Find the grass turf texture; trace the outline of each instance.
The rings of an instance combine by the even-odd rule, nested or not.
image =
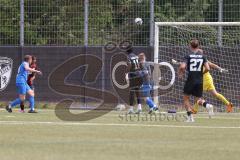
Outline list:
[[[119,160],[123,159],[156,160],[154,159],[174,160],[178,159],[191,160],[196,160],[209,159],[214,160],[239,159],[240,153],[240,114],[218,114],[212,119],[208,119],[207,115],[201,114],[195,116],[197,122],[189,124],[184,122],[168,121],[136,121],[138,120],[131,121],[119,118],[119,112],[113,111],[99,118],[84,122],[65,122],[61,121],[54,115],[54,110],[44,110],[39,110],[39,114],[18,113],[17,109],[11,114],[7,113],[3,110],[0,111],[0,154],[1,160],[13,160],[11,159],[26,160],[30,159],[39,160],[50,160],[54,159],[58,160],[93,159],[103,160],[110,159]]]

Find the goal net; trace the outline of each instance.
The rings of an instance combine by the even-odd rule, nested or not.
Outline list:
[[[235,106],[235,112],[239,110],[240,104],[240,22],[155,22],[155,35],[154,58],[154,62],[158,63],[163,62],[167,62],[171,63],[173,59],[179,62],[183,61],[183,57],[190,52],[188,45],[190,40],[194,38],[198,39],[203,50],[208,60],[229,71],[226,73],[222,73],[212,67],[210,72],[213,78],[216,90],[227,98]],[[158,103],[162,109],[176,109],[178,110],[183,109],[183,104],[182,95],[184,83],[185,80],[178,78],[177,73],[178,65],[172,64],[175,71],[176,77],[172,88],[166,91],[158,91]],[[216,111],[221,112],[225,112],[225,104],[208,92],[204,92],[204,98],[215,106]],[[161,80],[159,83],[165,79],[171,79],[171,73],[163,68],[160,68],[161,72]]]

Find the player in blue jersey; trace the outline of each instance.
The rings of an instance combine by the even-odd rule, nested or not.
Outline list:
[[[158,111],[158,107],[157,106],[154,102],[151,96],[152,87],[151,72],[151,66],[150,68],[151,63],[146,62],[146,57],[144,53],[141,53],[137,56],[139,57],[141,72],[142,70],[142,76],[143,82],[141,88],[140,87],[143,96],[146,103],[149,107],[150,109],[149,113],[155,112]]]
[[[28,74],[28,78],[27,83],[31,89],[35,92],[34,86],[34,82],[36,75],[36,73],[29,72],[31,73]],[[39,70],[37,64],[37,58],[34,56],[32,56],[32,62],[29,67],[36,70]],[[23,101],[20,105],[20,112],[24,113],[25,112],[24,109],[25,107]]]
[[[34,92],[29,86],[27,83],[28,76],[29,72],[35,73],[42,74],[41,71],[36,70],[29,67],[29,63],[30,65],[32,62],[32,56],[28,55],[25,55],[24,58],[24,60],[20,66],[19,65],[18,72],[16,78],[16,83],[17,91],[19,95],[19,97],[13,101],[7,106],[6,105],[6,110],[10,113],[12,112],[12,108],[20,104],[25,101],[26,93],[29,95],[29,99],[30,107],[29,113],[37,113],[34,109]]]

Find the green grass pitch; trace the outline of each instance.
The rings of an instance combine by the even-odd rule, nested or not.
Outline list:
[[[83,122],[68,122],[59,120],[55,115],[53,110],[39,110],[39,114],[18,113],[17,109],[11,114],[7,113],[3,110],[0,111],[0,160],[11,160],[15,159],[20,160],[92,160],[161,160],[207,160],[238,160],[240,156],[240,114],[218,114],[210,120],[206,114],[200,114],[195,116],[195,123],[189,123],[174,121],[158,121],[142,120],[138,121],[137,119],[128,120],[120,118],[118,112],[113,111],[99,118]]]

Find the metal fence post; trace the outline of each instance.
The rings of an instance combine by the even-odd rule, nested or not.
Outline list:
[[[20,0],[20,46],[23,47],[24,45],[24,0]]]
[[[150,45],[151,47],[154,46],[154,0],[150,0]]]
[[[87,54],[88,40],[88,28],[89,30],[88,25],[89,20],[88,22],[89,14],[89,0],[84,0],[84,54]],[[87,106],[86,97],[84,95],[83,102],[86,109]],[[86,95],[85,91],[84,89],[84,94]]]
[[[223,22],[223,0],[218,0],[218,22]],[[218,46],[222,46],[222,35],[223,33],[222,26],[219,26],[218,29]]]
[[[89,9],[89,0],[85,0],[84,3],[84,46],[88,46],[88,23]]]

